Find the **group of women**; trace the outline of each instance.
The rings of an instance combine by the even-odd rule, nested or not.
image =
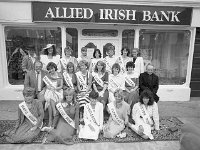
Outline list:
[[[77,59],[71,56],[72,50],[69,46],[64,49],[65,56],[61,60],[55,51],[55,45],[48,44],[44,51],[44,55],[41,55],[40,60],[43,64],[43,69],[49,73],[42,79],[46,86],[42,91],[45,102],[43,107],[41,103],[34,100],[35,90],[36,89],[28,87],[23,89],[24,101],[19,106],[19,119],[14,129],[5,132],[2,135],[6,136],[7,141],[14,143],[29,143],[38,135],[40,131],[47,131],[48,135],[43,140],[43,142],[57,140],[64,144],[73,144],[73,136],[76,135],[80,138],[85,139],[97,140],[101,132],[105,138],[114,138],[117,136],[122,138],[127,135],[123,131],[126,126],[131,128],[135,132],[145,139],[153,139],[151,132],[153,130],[159,130],[159,121],[158,108],[157,104],[152,97],[152,93],[148,90],[143,91],[139,98],[138,89],[138,78],[140,73],[144,72],[144,65],[142,57],[137,57],[138,52],[135,48],[132,52],[134,57],[129,57],[130,50],[124,47],[121,52],[122,56],[115,56],[115,47],[113,46],[108,47],[107,56],[103,58],[99,49],[94,49],[93,59],[87,58],[87,48],[82,48],[81,51],[82,56]],[[44,113],[43,109],[48,109],[49,115],[48,125],[44,127],[43,122]],[[104,114],[109,113],[109,118],[105,120],[106,116]],[[135,122],[130,122],[128,118],[132,118]]]

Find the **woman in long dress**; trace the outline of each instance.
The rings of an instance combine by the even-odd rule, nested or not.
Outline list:
[[[102,130],[103,124],[103,104],[97,101],[97,99],[99,95],[97,92],[93,91],[89,93],[90,103],[87,103],[84,107],[84,115],[83,122],[80,126],[79,138],[88,139],[97,140],[100,132]]]
[[[93,79],[92,84],[93,82],[92,86],[93,84],[93,90],[98,93],[99,93],[98,101],[102,103],[104,107],[104,109],[106,105],[108,100],[109,94],[107,89],[108,85],[108,72],[106,72],[106,66],[104,62],[102,61],[98,61],[94,69],[94,72],[92,73]]]
[[[40,60],[43,64],[43,70],[47,71],[46,70],[46,68],[49,62],[54,62],[56,65],[58,69],[58,72],[62,71],[61,70],[60,59],[60,55],[57,54],[55,45],[53,44],[46,44],[48,45],[44,48],[43,49],[44,51],[42,55],[40,55]]]
[[[45,111],[48,107],[49,117],[49,122],[48,127],[51,127],[52,125],[53,116],[55,116],[56,110],[55,106],[57,102],[60,102],[63,98],[63,78],[61,74],[57,72],[57,67],[55,63],[51,62],[47,65],[47,69],[49,73],[49,74],[43,78],[43,80],[46,85],[46,90],[44,96],[46,102],[45,105]]]
[[[95,67],[98,61],[102,60],[102,55],[100,50],[99,49],[95,49],[93,53],[93,58],[91,60],[90,70],[89,68],[90,72],[94,72]]]
[[[78,63],[75,57],[71,56],[73,50],[68,46],[64,49],[65,56],[64,57],[60,59],[61,69],[62,73],[63,72],[67,70],[67,65],[70,61],[71,62],[74,64],[74,71],[76,71]]]
[[[69,89],[74,89],[76,93],[78,89],[77,88],[77,79],[75,73],[75,68],[73,63],[71,62],[69,62],[66,67],[66,70],[64,70],[63,75],[63,81],[64,79],[63,85],[63,89],[67,89],[71,88]]]
[[[109,75],[108,84],[109,98],[109,102],[115,101],[114,94],[114,93],[116,89],[120,89],[125,90],[125,76],[124,78],[123,74],[120,73],[121,69],[120,65],[117,63],[115,63],[112,67],[112,74]]]
[[[140,49],[134,48],[132,51],[133,62],[135,65],[134,71],[138,73],[139,74],[144,73],[144,67],[145,69],[144,65],[144,62],[143,57],[138,56],[139,50]]]
[[[139,81],[138,77],[139,77],[138,73],[135,72],[134,69],[135,66],[132,61],[128,62],[127,61],[126,68],[127,72],[124,74],[125,78],[125,89],[126,89],[124,93],[125,93],[125,100],[131,107],[132,110],[132,106],[139,101],[139,90],[138,92]]]
[[[37,101],[34,99],[35,95],[35,89],[33,88],[28,87],[23,90],[24,102],[20,103],[18,109],[18,120],[14,128],[14,129],[9,130],[2,134],[5,136],[6,136],[6,140],[11,143],[30,143],[34,140],[33,139],[37,137],[40,132],[40,127],[42,126],[42,122],[44,117],[44,112],[43,107],[41,102]]]
[[[51,129],[47,129],[47,130],[49,133],[47,137],[45,139],[44,137],[43,143],[47,142],[48,141],[53,141],[57,140],[62,143],[65,144],[70,145],[68,144],[73,144],[73,140],[72,139],[74,135],[78,133],[79,129],[79,105],[75,100],[75,91],[72,89],[65,89],[63,93],[64,98],[63,99],[61,102],[57,103],[56,108],[56,114],[54,118],[53,125]]]
[[[130,106],[124,101],[124,97],[123,92],[121,89],[117,89],[114,93],[115,98],[116,100],[108,104],[108,111],[110,114],[109,120],[107,122],[104,126],[103,129],[103,133],[104,137],[109,138],[114,138],[123,131],[128,122],[128,116],[130,112]]]
[[[158,106],[156,102],[155,103],[150,90],[145,90],[141,93],[140,97],[140,101],[133,106],[132,113],[132,118],[135,122],[135,125],[129,123],[129,127],[138,134],[145,139],[152,139],[154,138],[152,134],[151,133],[152,130],[159,130],[159,119]]]

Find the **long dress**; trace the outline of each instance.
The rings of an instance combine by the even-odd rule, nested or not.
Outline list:
[[[103,124],[103,104],[99,102],[96,102],[95,109],[92,109],[93,112],[92,112],[94,116],[96,123],[92,120],[92,116],[91,118],[88,110],[86,110],[87,108],[85,107],[90,106],[92,105],[89,103],[84,106],[84,119],[83,117],[85,125],[80,125],[80,127],[79,138],[90,139],[97,140],[99,135],[100,130],[102,130]],[[90,125],[92,125],[95,129],[95,131],[92,131],[89,126]]]
[[[38,127],[36,130],[32,131],[30,129],[35,126],[30,122],[30,121],[22,112],[20,108],[18,108],[18,120],[14,129],[12,130],[7,131],[6,134],[9,137],[6,137],[6,140],[11,143],[31,143],[35,137],[37,137],[40,132],[40,131],[39,127],[41,126],[44,116],[44,112],[43,108],[42,103],[35,100],[33,100],[32,105],[32,107],[28,109],[32,114],[32,115],[36,117],[38,121],[37,125]]]
[[[122,101],[121,107],[117,108],[114,103],[116,102],[110,102],[114,104],[116,112],[119,118],[123,120],[124,121],[124,125],[122,126],[117,123],[112,117],[112,115],[110,115],[108,122],[104,125],[103,129],[104,135],[104,137],[109,138],[115,138],[117,134],[118,135],[123,129],[124,131],[125,126],[128,122],[128,115],[130,111],[130,106],[126,102]],[[110,114],[109,108],[108,111]]]
[[[43,68],[41,69],[46,70],[48,69],[46,68],[49,62],[53,62],[57,65],[58,71],[59,73],[61,70],[60,59],[60,55],[53,56],[52,60],[51,58],[50,60],[47,55],[40,55],[40,60],[43,64]]]
[[[74,128],[68,123],[65,120],[61,115],[57,109],[56,115],[53,121],[53,127],[56,128],[51,131],[50,132],[47,137],[47,141],[53,141],[58,140],[62,142],[63,141],[65,141],[69,139],[72,139],[73,135],[75,135],[75,130],[78,129],[79,125],[79,104],[78,103],[74,104],[71,104],[64,107],[63,108],[66,113],[75,123],[75,128]]]
[[[98,76],[103,82],[103,85],[106,84],[108,85],[108,72],[106,72],[101,76],[98,75],[98,73],[93,72],[92,76],[93,74],[93,81],[92,79],[93,84],[95,84],[98,91],[99,92],[101,92],[103,89],[103,87],[97,83],[97,82],[94,77],[94,76]],[[105,106],[108,100],[109,95],[108,90],[105,90],[104,95],[103,93],[103,97],[99,96],[98,99],[99,102],[103,103],[104,107]],[[94,88],[93,89],[94,91]]]
[[[153,136],[151,134],[151,130],[155,128],[157,130],[159,130],[159,120],[158,107],[156,102],[153,103],[153,105],[148,105],[148,108],[147,106],[146,111],[149,116],[149,117],[152,121],[152,125],[149,124],[145,122],[143,117],[145,116],[142,114],[141,107],[144,107],[145,108],[144,104],[142,104],[140,102],[136,103],[133,107],[132,112],[132,119],[135,121],[135,125],[132,125],[137,132],[140,125],[143,126],[144,130],[144,134],[148,136],[151,139],[153,139]]]

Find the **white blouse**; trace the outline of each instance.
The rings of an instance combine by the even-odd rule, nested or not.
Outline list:
[[[125,90],[125,77],[121,74],[116,75],[116,76],[112,74],[109,75],[108,86],[108,90],[116,91],[115,90],[117,89],[115,85],[114,87],[111,83],[111,80],[114,80],[112,81],[118,85],[119,86],[117,87],[123,90]]]
[[[57,65],[58,71],[59,73],[61,70],[60,59],[60,55],[53,56],[52,60],[51,58],[50,60],[47,55],[41,55],[40,58],[40,60],[43,64],[43,70],[47,70],[47,68],[46,68],[49,62],[53,62]]]

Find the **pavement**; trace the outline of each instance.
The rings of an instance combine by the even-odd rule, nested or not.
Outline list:
[[[179,150],[180,148],[179,141],[152,141],[148,142],[144,142],[126,143],[113,143],[109,142],[103,143],[85,143],[77,144],[70,146],[68,146],[60,144],[14,144],[16,145],[10,144],[1,144],[0,146],[0,150],[52,150],[56,149],[57,150],[74,150],[72,149],[81,150],[111,150],[109,149],[116,150],[124,150],[122,149],[131,150]],[[177,102],[179,101],[169,102],[160,101],[158,102],[159,112],[160,116],[174,116],[176,117],[184,123],[192,123],[196,125],[200,128],[200,97],[194,97],[196,98],[191,98],[190,101],[184,102]],[[17,120],[17,114],[18,104],[22,101],[0,101],[0,120]]]

